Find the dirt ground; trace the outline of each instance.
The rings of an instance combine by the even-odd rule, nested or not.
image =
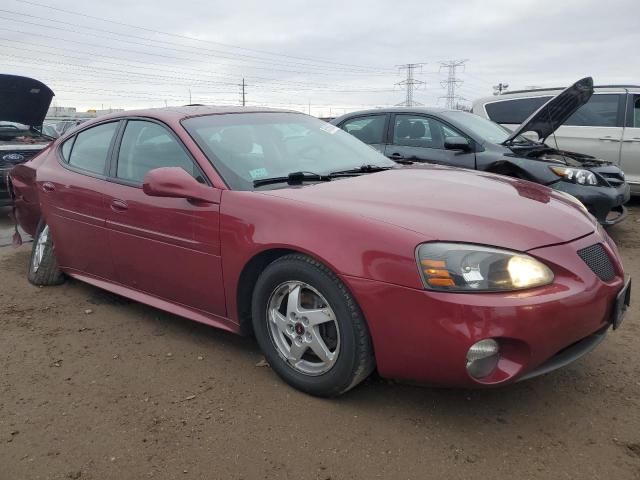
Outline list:
[[[640,479],[640,206],[636,201],[628,220],[610,231],[621,248],[628,273],[635,276],[634,305],[624,324],[590,355],[561,371],[501,389],[477,391],[438,389],[400,385],[374,378],[337,400],[321,400],[301,394],[282,383],[268,367],[263,365],[255,342],[172,316],[74,281],[52,288],[35,288],[26,282],[30,245],[0,247],[0,480],[48,478],[97,479],[185,478],[205,479],[445,479],[492,478],[524,480],[529,478]]]

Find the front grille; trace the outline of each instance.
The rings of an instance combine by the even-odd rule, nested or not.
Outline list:
[[[615,270],[610,258],[602,244],[598,243],[582,249],[577,252],[580,257],[599,278],[603,281],[611,281],[615,276]]]
[[[604,172],[599,172],[607,181],[611,186],[616,187],[620,186],[624,183],[624,179],[622,175],[620,173]]]

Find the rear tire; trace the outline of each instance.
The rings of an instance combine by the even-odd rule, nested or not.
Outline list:
[[[256,284],[252,300],[252,319],[255,336],[270,366],[283,380],[295,388],[309,394],[322,397],[335,397],[351,389],[368,377],[375,367],[373,349],[366,322],[355,300],[340,279],[324,265],[306,255],[292,254],[277,259],[264,270]]]
[[[48,226],[42,219],[39,224],[34,238],[28,272],[28,278],[29,282],[37,286],[49,286],[58,285],[64,282],[64,275],[59,268],[55,255],[55,251],[52,237]]]

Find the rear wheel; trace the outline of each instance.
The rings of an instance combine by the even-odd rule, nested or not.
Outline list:
[[[53,242],[48,224],[41,221],[38,227],[33,243],[30,262],[29,266],[28,277],[29,282],[38,286],[45,286],[58,285],[64,282],[64,275],[59,268],[55,256],[55,252]]]
[[[252,312],[254,331],[259,344],[267,360],[277,374],[292,386],[309,394],[326,397],[336,396],[345,392],[365,379],[374,368],[374,361],[372,345],[364,318],[354,299],[340,280],[325,266],[305,255],[293,254],[280,258],[268,266],[258,279],[253,295]]]

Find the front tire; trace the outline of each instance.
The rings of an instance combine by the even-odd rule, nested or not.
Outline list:
[[[64,275],[59,268],[55,255],[55,251],[49,227],[44,221],[41,221],[38,226],[33,243],[29,266],[28,277],[29,282],[37,286],[49,286],[58,285],[64,282]]]
[[[292,254],[280,258],[269,265],[259,277],[252,297],[252,315],[254,331],[258,342],[269,364],[280,377],[295,388],[312,395],[324,397],[333,397],[348,391],[366,378],[373,370],[375,366],[372,344],[364,318],[355,300],[342,282],[326,267],[310,257],[299,254]]]

